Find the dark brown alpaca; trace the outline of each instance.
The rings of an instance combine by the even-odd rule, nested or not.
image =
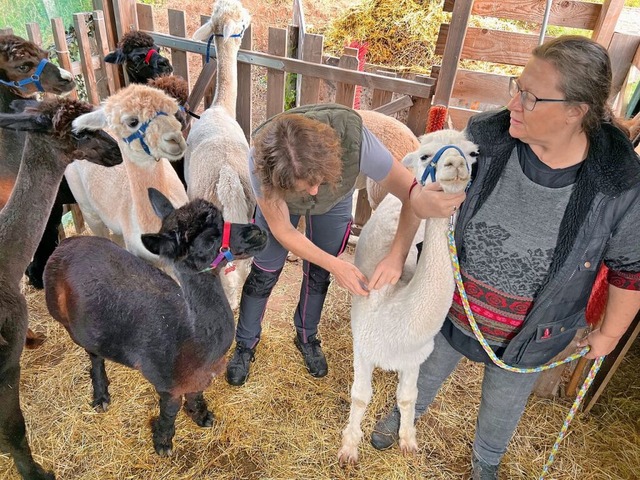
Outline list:
[[[53,474],[46,472],[33,460],[25,434],[25,425],[19,403],[20,357],[26,337],[28,315],[26,301],[20,291],[20,280],[39,242],[66,166],[77,158],[108,166],[115,165],[123,161],[116,141],[103,132],[72,132],[71,123],[74,118],[93,109],[88,103],[63,99],[41,102],[19,114],[0,114],[0,127],[26,132],[21,168],[9,200],[0,213],[0,312],[0,451],[11,454],[20,474],[26,479],[54,479]]]
[[[225,355],[231,345],[234,333],[233,314],[220,283],[218,269],[225,267],[229,253],[238,258],[253,256],[266,246],[266,233],[253,224],[231,224],[224,222],[220,210],[205,200],[195,200],[175,210],[167,198],[157,190],[149,188],[149,196],[155,212],[163,221],[158,234],[142,234],[142,242],[146,248],[172,265],[179,284],[166,274],[105,238],[84,236],[74,237],[63,240],[50,259],[45,270],[45,290],[47,306],[52,316],[68,330],[73,340],[90,354],[93,390],[93,407],[105,411],[110,401],[104,358],[137,369],[153,384],[160,397],[160,416],[153,421],[153,443],[156,452],[163,457],[171,454],[176,418],[183,399],[185,412],[201,427],[210,427],[214,419],[202,394],[214,376],[224,369]]]
[[[15,35],[0,35],[0,113],[10,113],[10,103],[15,100],[33,97],[36,92],[41,91],[57,94],[63,94],[71,91],[76,86],[72,74],[59,68],[48,60],[48,53],[33,43]],[[58,227],[62,213],[63,204],[75,202],[66,182],[62,181],[41,241],[26,272],[30,282],[35,288],[42,288],[42,275],[46,261],[58,242]],[[5,147],[0,153],[0,208],[6,204],[18,174],[24,142],[25,132],[0,130],[0,145]],[[39,67],[43,70],[38,75],[38,83],[32,80]]]
[[[146,84],[148,80],[161,76],[172,74],[173,68],[168,59],[159,54],[160,48],[154,44],[153,38],[144,32],[136,31],[125,33],[118,44],[118,48],[105,56],[105,63],[123,64],[127,73],[131,83],[137,83]]]

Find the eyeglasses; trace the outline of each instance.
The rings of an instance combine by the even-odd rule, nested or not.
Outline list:
[[[509,94],[512,99],[518,94],[520,94],[520,100],[523,108],[529,111],[534,110],[537,102],[565,102],[569,100],[563,99],[555,99],[539,98],[530,92],[521,89],[519,86],[515,77],[511,77],[509,84]]]

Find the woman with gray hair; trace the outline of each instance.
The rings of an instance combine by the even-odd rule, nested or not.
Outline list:
[[[504,110],[481,113],[470,120],[466,134],[480,149],[477,172],[457,220],[455,236],[464,286],[478,326],[493,351],[508,365],[525,368],[543,365],[564,349],[573,339],[577,329],[586,326],[585,310],[596,275],[603,261],[609,268],[609,300],[602,324],[577,343],[577,347],[589,346],[588,359],[611,353],[640,308],[640,245],[637,240],[637,227],[640,223],[640,161],[626,135],[613,124],[607,102],[611,86],[611,67],[607,51],[594,41],[578,36],[562,36],[537,47],[520,76],[510,80],[509,91],[512,98]],[[481,397],[471,461],[473,479],[497,479],[499,465],[522,414],[538,374],[509,372],[493,364],[471,329],[457,292],[442,330],[435,340],[435,350],[420,368],[416,417],[424,414],[442,384],[463,357],[485,364]],[[386,449],[397,441],[400,415],[396,408],[377,423],[371,441],[377,449]],[[427,205],[411,200],[417,216],[425,216]]]

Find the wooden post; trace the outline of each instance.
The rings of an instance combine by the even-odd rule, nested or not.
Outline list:
[[[209,64],[204,56],[202,56],[202,62],[203,68],[200,75],[192,92],[193,95],[199,82],[201,77],[202,78],[201,87],[203,88],[202,93],[203,96],[200,99],[204,98],[204,107],[205,109],[210,107],[212,103],[214,95],[217,70],[217,60],[214,58],[209,59]],[[209,21],[210,17],[208,16],[201,15],[200,20],[202,25]],[[198,105],[193,105],[189,102],[190,107],[194,112]],[[206,77],[202,77],[206,73]]]
[[[155,23],[153,9],[151,5],[139,3],[136,3],[136,14],[138,22],[138,27],[140,30],[151,31],[155,31]]]
[[[135,0],[112,0],[113,6],[116,29],[117,34],[117,38],[121,38],[124,34],[138,29]]]
[[[185,11],[180,10],[168,9],[169,32],[170,34],[178,37],[186,38],[187,34]],[[176,49],[171,49],[171,59],[174,70],[174,74],[186,79],[189,91],[191,89],[189,73],[187,52]]]
[[[355,85],[353,84],[338,82],[336,85],[335,103],[347,106],[352,108],[355,97]],[[358,70],[359,61],[357,56],[359,51],[356,48],[344,47],[344,53],[340,58],[338,65],[341,68],[352,70]]]
[[[583,410],[585,414],[589,412],[602,394],[606,386],[611,379],[631,346],[640,334],[640,313],[638,313],[628,329],[622,337],[614,350],[606,357],[600,370],[596,376],[590,390],[587,393]]]
[[[65,30],[62,18],[58,17],[51,20],[52,31],[59,64],[62,68],[72,73],[73,75],[73,68],[67,44]],[[73,99],[77,99],[78,97],[77,91],[75,89],[68,95]]]
[[[5,28],[0,28],[0,35],[11,35],[13,34],[13,30],[11,27],[7,27]]]
[[[412,97],[413,105],[409,110],[407,121],[407,125],[413,132],[417,136],[424,134],[426,130],[426,124],[429,110],[431,106],[431,98],[426,98]],[[427,83],[431,81],[430,77],[423,75],[416,75],[415,81],[423,83]]]
[[[96,78],[92,62],[90,41],[88,35],[88,31],[86,23],[86,13],[78,13],[73,15],[74,25],[77,36],[80,60],[83,76],[85,81],[85,85],[89,102],[95,105],[99,105],[100,99],[96,82]]]
[[[100,98],[104,99],[117,91],[116,82],[116,78],[118,75],[118,69],[116,65],[104,62],[104,58],[109,52],[109,47],[107,37],[107,32],[103,13],[100,9],[93,12],[95,36],[98,54],[100,61],[103,81],[99,82],[100,92]]]
[[[379,89],[374,89],[372,93],[371,109],[374,110],[390,102],[393,96],[393,92]],[[377,70],[375,73],[395,78],[398,75],[394,72],[390,72],[381,70]]]
[[[608,49],[610,44],[621,12],[624,5],[624,0],[605,0],[593,31],[591,38],[603,46]]]
[[[320,79],[316,77],[305,76],[301,76],[299,95],[299,105],[304,105],[318,103],[319,97]],[[323,36],[315,34],[306,34],[302,52],[302,60],[315,63],[321,63],[323,51]]]
[[[237,69],[237,77],[238,93],[236,101],[236,119],[243,130],[248,141],[249,141],[252,131],[252,68],[250,63],[238,62]],[[252,51],[252,30],[250,24],[246,29],[243,36],[240,49]]]
[[[26,23],[26,27],[28,39],[32,42],[41,47],[42,47],[42,38],[40,28],[37,23]]]
[[[108,51],[113,51],[116,49],[119,37],[117,31],[115,19],[113,0],[93,0],[93,6],[94,10],[101,10],[103,13],[104,21],[106,32],[107,45]],[[123,87],[126,83],[124,75],[124,70],[121,66],[115,65],[110,69],[113,74],[113,82],[116,91]]]
[[[284,111],[285,79],[285,72],[273,69],[267,69],[267,92],[266,97],[267,101],[266,110],[266,117],[269,118]],[[269,27],[268,40],[268,53],[273,55],[282,56],[286,56],[287,40],[287,30],[271,27]]]

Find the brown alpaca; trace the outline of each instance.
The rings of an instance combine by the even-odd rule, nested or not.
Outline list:
[[[86,103],[65,99],[42,102],[20,114],[0,114],[0,127],[19,130],[27,132],[22,157],[22,165],[9,200],[0,213],[0,331],[0,451],[11,454],[20,474],[26,479],[54,479],[53,475],[45,471],[33,460],[25,434],[25,425],[19,403],[20,357],[26,337],[28,314],[25,298],[20,292],[20,280],[37,246],[66,167],[77,158],[107,166],[115,165],[123,161],[116,141],[103,132],[72,132],[72,120],[79,115],[91,111],[92,106]]]
[[[262,250],[267,242],[267,234],[254,224],[225,223],[219,210],[211,203],[201,199],[194,200],[176,210],[168,199],[155,189],[149,189],[149,199],[162,223],[159,232],[141,235],[144,246],[171,265],[179,284],[163,272],[104,238],[79,236],[64,240],[48,262],[45,270],[46,302],[51,315],[67,329],[74,341],[90,354],[93,390],[93,407],[105,411],[111,402],[104,362],[105,358],[136,369],[154,386],[160,398],[160,413],[152,425],[154,450],[161,456],[171,455],[176,416],[185,397],[184,410],[200,427],[211,427],[215,418],[208,408],[203,393],[217,373],[224,370],[225,355],[231,345],[235,329],[233,315],[221,286],[218,271],[227,264],[223,249],[234,256],[245,258]]]
[[[39,48],[36,44],[14,35],[0,35],[0,113],[11,113],[10,104],[15,100],[30,98],[40,91],[58,94],[69,93],[75,86],[73,75],[48,61],[48,52]],[[42,275],[46,261],[58,242],[58,229],[64,203],[75,203],[65,182],[62,183],[55,201],[41,241],[26,272],[30,283],[37,288],[42,288]],[[0,208],[6,204],[16,179],[21,160],[25,134],[17,131],[0,130],[0,144],[7,146],[0,155]],[[38,82],[32,80],[40,67]]]

